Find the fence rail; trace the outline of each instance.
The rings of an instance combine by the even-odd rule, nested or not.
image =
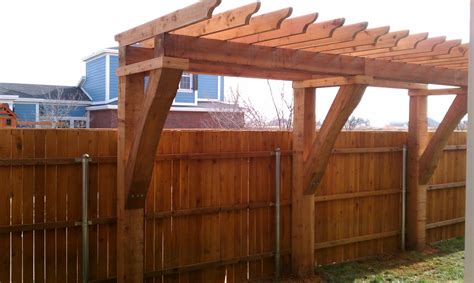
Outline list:
[[[291,259],[292,134],[288,132],[204,131],[164,131],[158,151],[145,209],[145,282],[190,281],[197,278],[203,281],[223,280],[226,275],[229,282],[252,281],[270,278],[275,274],[274,260],[276,251],[275,222],[275,148],[281,148],[281,180],[280,243],[282,273],[289,270]],[[116,251],[116,130],[53,130],[17,129],[0,131],[0,273],[0,282],[74,282],[81,281],[81,168],[77,159],[86,152],[92,157],[89,171],[89,282],[114,282],[116,277],[115,257]],[[402,149],[408,135],[401,132],[343,132],[339,136],[325,175],[316,192],[315,203],[315,256],[317,264],[339,262],[400,250],[402,185]],[[432,180],[428,186],[427,235],[430,242],[462,235],[464,227],[465,173],[465,134],[455,133],[451,138]]]

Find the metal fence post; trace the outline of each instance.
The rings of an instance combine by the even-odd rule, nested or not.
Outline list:
[[[276,281],[279,281],[280,275],[280,200],[281,182],[280,177],[281,171],[281,151],[278,147],[275,152],[275,223],[275,277]]]
[[[82,282],[87,283],[89,275],[88,277],[89,269],[88,271],[89,257],[89,250],[88,227],[89,223],[88,218],[88,193],[89,171],[89,167],[90,157],[88,154],[84,154],[81,159],[82,163],[82,220],[81,224],[82,228]]]
[[[402,171],[402,216],[401,223],[402,221],[401,234],[401,247],[402,251],[405,251],[406,229],[406,205],[407,183],[406,179],[407,174],[406,169],[407,171],[407,145],[403,145],[402,154],[403,152]]]

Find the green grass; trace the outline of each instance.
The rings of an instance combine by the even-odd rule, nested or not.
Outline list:
[[[319,276],[326,282],[448,282],[463,282],[464,241],[463,237],[437,243],[432,245],[422,252],[407,252],[396,255],[391,255],[379,257],[372,259],[320,267],[316,271]]]

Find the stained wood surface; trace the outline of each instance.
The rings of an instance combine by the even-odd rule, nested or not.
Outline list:
[[[252,152],[269,152],[278,147],[287,152],[292,150],[293,138],[291,132],[217,131],[164,131],[157,153],[145,209],[144,236],[144,282],[208,281],[221,280],[227,275],[228,282],[240,282],[250,277],[257,280],[273,275],[274,229],[274,156],[261,154],[252,156]],[[402,152],[398,149],[407,142],[407,132],[343,132],[338,137],[325,174],[314,198],[315,264],[326,264],[351,260],[399,250],[400,237]],[[8,185],[0,189],[0,240],[1,251],[0,273],[1,280],[8,282],[21,276],[25,282],[79,282],[81,278],[81,230],[75,223],[80,219],[81,164],[26,164],[0,167],[0,176]],[[426,237],[427,243],[464,235],[465,169],[465,133],[455,131],[450,138],[428,187]],[[0,159],[17,158],[55,158],[78,157],[87,152],[94,158],[114,156],[117,151],[117,132],[112,130],[53,130],[16,129],[0,131]],[[116,280],[116,228],[116,163],[91,163],[90,172],[89,195],[90,281]],[[287,154],[282,156],[281,232],[282,268],[287,275],[291,272],[292,186],[293,159]],[[10,237],[15,248],[10,256]],[[58,149],[66,141],[71,147]],[[191,154],[198,154],[192,158],[183,158]],[[10,276],[10,268],[16,272]]]
[[[428,135],[427,96],[410,96],[409,109],[409,125],[407,146],[408,150],[407,179],[407,246],[411,249],[421,250],[425,247],[426,241],[426,199],[427,197],[426,186],[419,183],[420,175],[420,159],[428,143]],[[420,90],[409,90],[410,94],[416,94]]]

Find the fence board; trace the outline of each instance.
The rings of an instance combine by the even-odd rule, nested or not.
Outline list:
[[[257,280],[273,276],[275,243],[274,216],[274,156],[270,154],[278,147],[284,152],[281,162],[281,225],[281,245],[283,274],[291,269],[291,240],[292,132],[262,131],[206,131],[181,130],[164,132],[159,146],[145,211],[145,282],[208,282],[215,281],[240,282],[248,279]],[[116,130],[0,130],[0,174],[0,178],[6,185],[0,192],[0,227],[7,233],[0,233],[0,281],[33,282],[33,272],[35,282],[75,282],[81,279],[81,228],[72,224],[81,219],[81,166],[72,162],[43,164],[45,158],[74,158],[88,152],[93,158],[116,156]],[[317,264],[341,262],[398,250],[400,241],[401,173],[402,152],[398,150],[406,141],[406,132],[343,132],[339,136],[325,176],[316,192],[315,239]],[[116,273],[115,261],[116,251],[116,163],[91,163],[89,187],[89,218],[95,222],[89,226],[90,280],[114,280]],[[430,184],[434,189],[428,191],[428,238],[430,242],[461,235],[464,230],[465,150],[461,150],[466,141],[465,133],[455,133],[450,140],[450,148],[461,148],[445,152]],[[17,163],[12,160],[32,160],[37,161]]]
[[[35,178],[34,197],[34,223],[45,223],[45,188],[46,184],[45,182],[46,166],[42,166],[35,166],[35,173],[34,180]],[[45,256],[45,231],[34,231],[34,262],[33,260],[34,268],[35,282],[41,283],[45,281],[45,263],[46,265]],[[35,141],[34,139],[35,149],[35,158],[45,158],[46,148],[45,141],[46,143],[46,131],[34,131]]]
[[[11,167],[0,168],[0,179],[4,187],[0,191],[0,225],[10,225],[10,200],[12,187],[10,181],[11,171],[10,173]],[[2,234],[0,237],[0,282],[10,282],[10,234]],[[0,158],[11,159],[12,139],[12,134],[10,130],[3,130],[0,136]]]

